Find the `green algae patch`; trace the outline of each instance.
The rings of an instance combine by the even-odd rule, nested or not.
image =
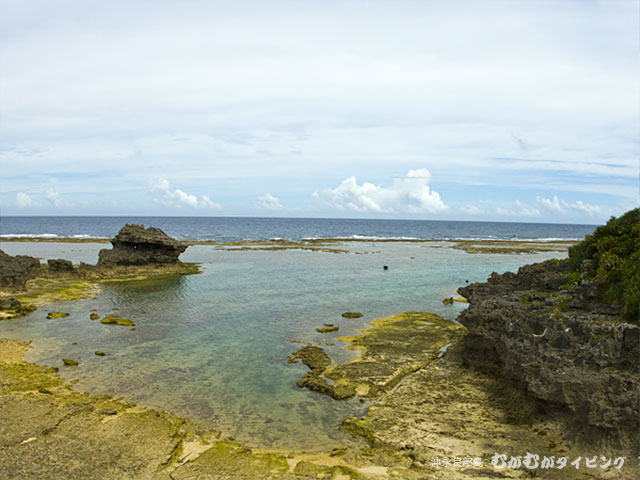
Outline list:
[[[339,330],[339,328],[340,327],[336,326],[331,325],[333,326],[325,326],[320,328],[316,328],[316,331],[320,333],[325,333],[334,332]]]
[[[33,307],[40,307],[49,303],[64,301],[74,301],[94,296],[99,290],[95,283],[87,280],[82,280],[63,278],[37,278],[27,281],[26,288],[26,293],[16,297],[23,305],[29,305]]]
[[[340,315],[344,318],[352,319],[359,318],[363,317],[363,314],[358,312],[345,312]]]
[[[69,316],[69,313],[61,312],[49,312],[46,317],[48,319],[54,319],[65,318]]]
[[[0,393],[5,394],[11,392],[26,392],[46,390],[51,391],[63,386],[64,383],[62,379],[56,375],[57,368],[53,368],[35,365],[23,362],[17,363],[0,363],[0,378],[2,378],[0,389]]]
[[[438,357],[441,348],[463,336],[466,330],[460,324],[450,321],[431,313],[410,312],[372,321],[370,329],[362,329],[362,335],[345,337],[339,337],[338,340],[348,343],[347,349],[360,351],[362,355],[349,363],[329,368],[322,374],[338,385],[353,388],[360,397],[375,397],[390,390],[404,378],[412,373],[425,367]]]
[[[100,320],[101,323],[106,324],[112,324],[124,326],[134,326],[135,324],[130,320],[119,316],[114,314],[110,314]]]
[[[250,449],[232,441],[219,441],[195,459],[177,468],[171,475],[175,480],[184,480],[194,478],[204,479],[225,478],[278,478],[278,474],[289,473],[290,467],[285,457],[281,455],[268,453],[255,453]]]
[[[338,340],[349,344],[346,348],[352,350],[359,350],[362,354],[351,362],[331,367],[331,360],[321,348],[310,346],[304,347],[290,356],[289,362],[300,360],[311,369],[297,384],[301,388],[305,388],[328,395],[339,400],[351,398],[355,396],[374,398],[394,388],[402,379],[427,366],[441,355],[441,348],[455,341],[463,336],[466,329],[458,323],[446,320],[432,313],[409,312],[373,321],[370,329],[361,329],[362,335],[338,337]]]

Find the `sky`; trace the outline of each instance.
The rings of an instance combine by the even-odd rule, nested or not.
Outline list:
[[[0,215],[120,215],[251,216],[426,219],[600,224],[639,205],[640,118],[639,5],[638,0],[429,0],[288,0],[180,1],[0,0]]]

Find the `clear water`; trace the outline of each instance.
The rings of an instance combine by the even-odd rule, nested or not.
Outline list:
[[[306,372],[306,366],[286,364],[287,355],[307,342],[323,346],[336,361],[349,360],[352,355],[334,337],[355,334],[371,320],[405,311],[431,311],[453,320],[464,305],[443,306],[442,301],[467,281],[482,281],[493,271],[516,270],[520,265],[563,255],[559,254],[497,255],[470,255],[457,250],[416,243],[363,243],[347,244],[352,253],[342,254],[302,251],[222,251],[206,246],[190,247],[180,258],[203,263],[203,273],[175,279],[105,284],[96,299],[50,305],[22,319],[0,322],[0,337],[31,339],[34,344],[26,359],[40,364],[61,366],[61,357],[79,359],[79,367],[60,369],[65,378],[76,380],[79,390],[121,396],[145,406],[163,409],[219,429],[252,446],[312,450],[348,443],[350,438],[337,428],[346,416],[363,414],[368,405],[357,400],[340,402],[296,387],[296,381]],[[2,247],[8,252],[95,262],[102,244],[6,243]],[[118,313],[136,322],[136,330],[89,320],[93,307],[103,316],[118,308]],[[321,334],[314,331],[325,322],[341,326],[338,334]],[[46,312],[57,310],[71,313],[67,319],[46,320]],[[343,311],[360,311],[366,315],[360,319],[341,319]],[[94,350],[105,350],[106,357],[96,357]]]

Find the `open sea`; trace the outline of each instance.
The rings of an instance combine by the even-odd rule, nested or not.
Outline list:
[[[581,239],[596,226],[471,222],[300,219],[147,217],[0,217],[0,248],[10,254],[29,254],[43,259],[59,258],[96,263],[99,249],[111,247],[105,243],[17,242],[1,241],[8,236],[59,237],[113,237],[126,222],[158,227],[178,239],[228,241],[281,238],[295,240],[307,238],[359,238],[364,241],[336,244],[347,253],[332,253],[297,250],[267,251],[228,250],[209,245],[190,246],[180,259],[202,264],[202,274],[177,278],[103,284],[96,298],[48,305],[23,318],[0,322],[0,337],[33,340],[27,361],[59,367],[62,375],[82,391],[119,396],[146,406],[166,410],[219,430],[248,445],[279,449],[318,450],[351,443],[351,438],[338,429],[344,417],[364,414],[370,403],[357,400],[339,401],[296,387],[296,381],[306,373],[306,366],[286,363],[288,355],[306,343],[323,346],[335,361],[347,361],[355,356],[336,337],[356,334],[372,320],[407,311],[430,311],[454,321],[465,304],[442,305],[442,299],[454,295],[457,288],[469,282],[484,281],[491,272],[515,271],[524,264],[567,256],[565,251],[512,255],[464,253],[445,242],[415,243],[407,239]],[[136,330],[89,320],[93,308],[102,316],[115,312],[136,322]],[[314,331],[326,322],[340,326],[339,332],[323,334]],[[70,317],[53,320],[45,319],[49,311],[69,312]],[[62,368],[61,357],[78,359],[78,367]],[[359,311],[365,315],[359,319],[341,319],[344,311]],[[105,351],[106,357],[95,356],[95,350]],[[375,242],[384,238],[397,242]]]

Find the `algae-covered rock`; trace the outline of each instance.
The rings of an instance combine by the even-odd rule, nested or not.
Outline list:
[[[192,479],[205,480],[230,479],[250,479],[287,478],[284,474],[288,473],[290,468],[285,456],[265,453],[255,453],[250,449],[232,441],[219,441],[195,459],[179,467],[170,475],[173,480],[188,480]]]
[[[331,364],[331,359],[322,348],[315,346],[306,346],[290,354],[288,362],[293,363],[300,361],[312,370],[319,369],[323,369],[327,367]]]
[[[114,324],[124,326],[134,326],[135,324],[130,320],[119,316],[114,314],[111,314],[101,319],[100,322],[104,324]]]
[[[103,351],[97,350],[95,351],[95,355],[99,356],[103,356],[106,354]]]
[[[19,317],[28,314],[35,310],[35,307],[28,305],[23,305],[20,301],[13,297],[5,297],[0,299],[0,319],[9,319]]]
[[[62,358],[62,360],[65,366],[76,366],[78,365],[78,361],[74,360],[75,359]]]
[[[450,305],[453,304],[454,300],[453,297],[448,297],[444,299],[443,298],[442,303],[446,305]]]
[[[355,318],[359,318],[363,317],[363,314],[358,312],[345,312],[340,315],[344,318],[354,319]]]
[[[61,312],[49,312],[47,315],[46,319],[56,319],[68,317],[70,315],[69,313]]]
[[[92,320],[96,320],[100,318],[100,315],[96,313],[91,313],[89,317]]]
[[[322,333],[327,333],[336,331],[340,330],[338,326],[324,326],[326,327],[316,328],[316,330],[317,332]]]

